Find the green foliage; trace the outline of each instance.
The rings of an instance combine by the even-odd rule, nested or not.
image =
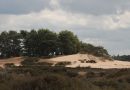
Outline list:
[[[25,44],[24,42],[26,50],[28,56],[46,56],[50,54],[51,53],[55,52],[58,47],[57,38],[57,34],[53,32],[48,30],[49,29],[40,29],[37,31],[33,30],[30,32],[29,33],[25,39]]]
[[[45,56],[52,57],[56,55],[62,55],[62,54],[66,55],[75,54],[79,52],[82,52],[95,55],[96,56],[105,56],[105,57],[109,56],[107,50],[102,47],[96,47],[90,44],[83,43],[79,41],[78,37],[72,32],[67,30],[59,32],[58,34],[54,32],[47,29],[43,29],[35,30],[34,29],[30,31],[21,30],[19,33],[15,31],[11,31],[7,32],[5,31],[0,34],[0,58],[4,58],[15,57],[21,56],[38,57]]]
[[[80,41],[80,45],[81,49],[80,47],[80,53],[85,53],[90,54],[101,57],[109,57],[109,55],[107,51],[107,50],[100,46],[93,46],[93,45],[81,42]]]
[[[126,61],[130,61],[130,55],[120,55],[122,56],[118,55],[116,56],[112,56],[113,59],[117,60]]]
[[[2,58],[7,57],[11,57],[11,56],[15,57],[20,55],[20,48],[21,50],[20,46],[21,40],[20,42],[20,37],[19,33],[18,33],[15,31],[10,31],[8,32],[2,32],[0,35],[0,52],[1,54],[0,55]]]
[[[61,45],[60,47],[61,47],[63,55],[64,54],[68,54],[66,55],[70,54],[73,54],[78,53],[80,46],[79,41],[76,35],[75,36],[72,32],[65,30],[67,31],[61,31],[59,34],[58,38]]]

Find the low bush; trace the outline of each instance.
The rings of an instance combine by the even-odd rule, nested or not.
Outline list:
[[[1,69],[0,72],[0,90],[129,90],[130,82],[130,77],[129,79],[130,73],[130,69],[120,69],[122,70],[114,69],[107,70],[102,69],[86,68],[77,67],[79,68],[73,68],[54,66],[48,66],[51,65],[45,62],[41,63],[42,62],[35,62],[36,66],[32,65],[19,66],[11,67],[8,69]],[[80,76],[79,72],[83,72],[87,73],[85,75],[87,76]],[[112,76],[111,78],[106,77],[108,76]],[[47,67],[43,65],[48,65]],[[119,72],[119,76],[117,75]],[[38,63],[39,65],[39,66],[37,65]]]
[[[105,72],[99,72],[99,76],[102,77],[106,75]]]
[[[71,77],[75,77],[78,76],[78,72],[74,71],[67,71],[67,76]]]
[[[96,63],[96,61],[94,60],[90,60],[86,61],[86,63]]]
[[[37,65],[42,66],[52,66],[53,64],[54,63],[42,62],[38,62]]]
[[[21,65],[25,66],[24,65],[26,66],[27,65],[32,65],[36,64],[39,60],[39,58],[33,57],[28,57],[24,59],[25,60],[21,62]]]
[[[130,83],[130,77],[128,77],[127,79],[126,77],[126,82],[129,83]]]
[[[8,63],[4,64],[4,67],[7,68],[11,68],[15,66],[15,64],[13,63]]]
[[[70,65],[72,63],[70,62],[57,62],[59,63],[55,64],[55,66],[63,66]]]
[[[91,72],[87,72],[86,75],[87,78],[92,78],[96,76],[96,74],[95,73],[90,71]]]
[[[127,69],[122,69],[115,72],[111,73],[105,77],[110,78],[117,78],[122,76],[126,74],[129,74],[130,72],[129,73]]]
[[[100,80],[102,81],[95,81],[94,84],[100,87],[112,87],[117,89],[118,90],[117,88],[118,84],[116,81],[104,80]]]

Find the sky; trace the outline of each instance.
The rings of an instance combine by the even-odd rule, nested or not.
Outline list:
[[[130,4],[130,0],[0,0],[0,32],[4,31],[13,30],[18,30],[16,31],[23,30],[27,30],[43,28],[47,28],[53,31],[58,32],[62,30],[69,30],[73,32],[84,42],[93,44],[97,46],[102,46],[107,49],[110,54],[113,55],[118,55],[116,54],[125,55],[130,55]]]

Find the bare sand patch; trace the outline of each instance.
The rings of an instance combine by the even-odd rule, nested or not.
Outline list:
[[[120,68],[118,69],[123,68],[130,68],[130,62],[126,61],[113,60],[109,60],[101,57],[96,57],[92,55],[84,54],[77,54],[73,55],[70,55],[57,57],[48,59],[40,59],[40,62],[47,62],[55,64],[59,62],[71,62],[71,64],[66,66],[67,67],[73,67],[71,68],[80,67],[84,67],[99,68],[107,69],[116,68]],[[0,67],[2,67],[5,65],[3,64],[9,63],[13,63],[18,66],[20,65],[20,62],[24,59],[21,57],[17,57],[13,58],[5,59],[0,59]],[[97,63],[89,63],[83,62],[82,64],[81,60],[87,61],[89,60],[93,60]]]
[[[19,66],[21,61],[23,60],[22,57],[17,57],[13,58],[5,59],[0,59],[0,67],[2,67],[7,63],[13,63],[17,66]]]
[[[46,60],[49,62],[55,62],[53,63],[60,62],[66,62],[64,61],[69,62],[71,62],[71,65],[67,65],[67,67],[73,67],[71,68],[80,67],[84,67],[99,68],[107,69],[112,68],[130,68],[130,62],[126,61],[111,60],[106,59],[101,57],[96,57],[91,55],[83,54],[77,54],[73,55],[63,56],[61,57],[53,58]],[[82,63],[81,60],[87,60],[85,61],[92,60],[96,61],[96,63]]]

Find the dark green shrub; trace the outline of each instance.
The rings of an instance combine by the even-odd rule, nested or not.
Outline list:
[[[58,73],[62,72],[63,73],[67,72],[67,68],[65,67],[64,67],[54,66],[56,67],[52,67],[49,71],[53,72],[54,73]]]
[[[130,82],[130,77],[126,78],[126,80],[129,84]]]
[[[42,66],[52,66],[53,64],[54,63],[42,62],[38,62],[37,65]]]
[[[26,65],[32,65],[36,64],[39,60],[39,58],[33,57],[28,57],[24,59],[25,60],[21,62],[21,66],[22,64],[23,66]]]
[[[101,77],[105,76],[106,75],[105,72],[100,72],[99,75]]]
[[[71,77],[75,77],[78,76],[78,72],[74,71],[67,71],[67,76]]]
[[[109,78],[115,78],[120,77],[126,74],[128,74],[128,70],[126,69],[122,69],[115,72],[111,73],[105,77]]]
[[[94,84],[100,87],[110,87],[117,88],[118,84],[116,81],[104,80],[100,80],[102,81],[95,81]]]
[[[63,66],[70,65],[72,63],[70,62],[57,62],[59,63],[55,64],[55,66]]]
[[[11,68],[15,66],[15,64],[13,63],[8,63],[4,64],[4,67],[7,68]]]
[[[122,79],[118,79],[118,82],[122,83],[124,80]]]
[[[86,63],[96,63],[96,61],[94,60],[90,60],[86,61]]]
[[[91,72],[87,72],[86,75],[87,78],[92,78],[96,76],[95,73],[90,71]]]
[[[12,84],[13,86],[12,85],[12,90],[69,90],[67,89],[72,90],[71,87],[72,89],[72,84],[70,84],[70,80],[66,77],[60,75],[52,74],[48,74],[46,75],[35,77],[22,78],[22,77],[15,80]],[[18,82],[20,83],[17,83]]]

